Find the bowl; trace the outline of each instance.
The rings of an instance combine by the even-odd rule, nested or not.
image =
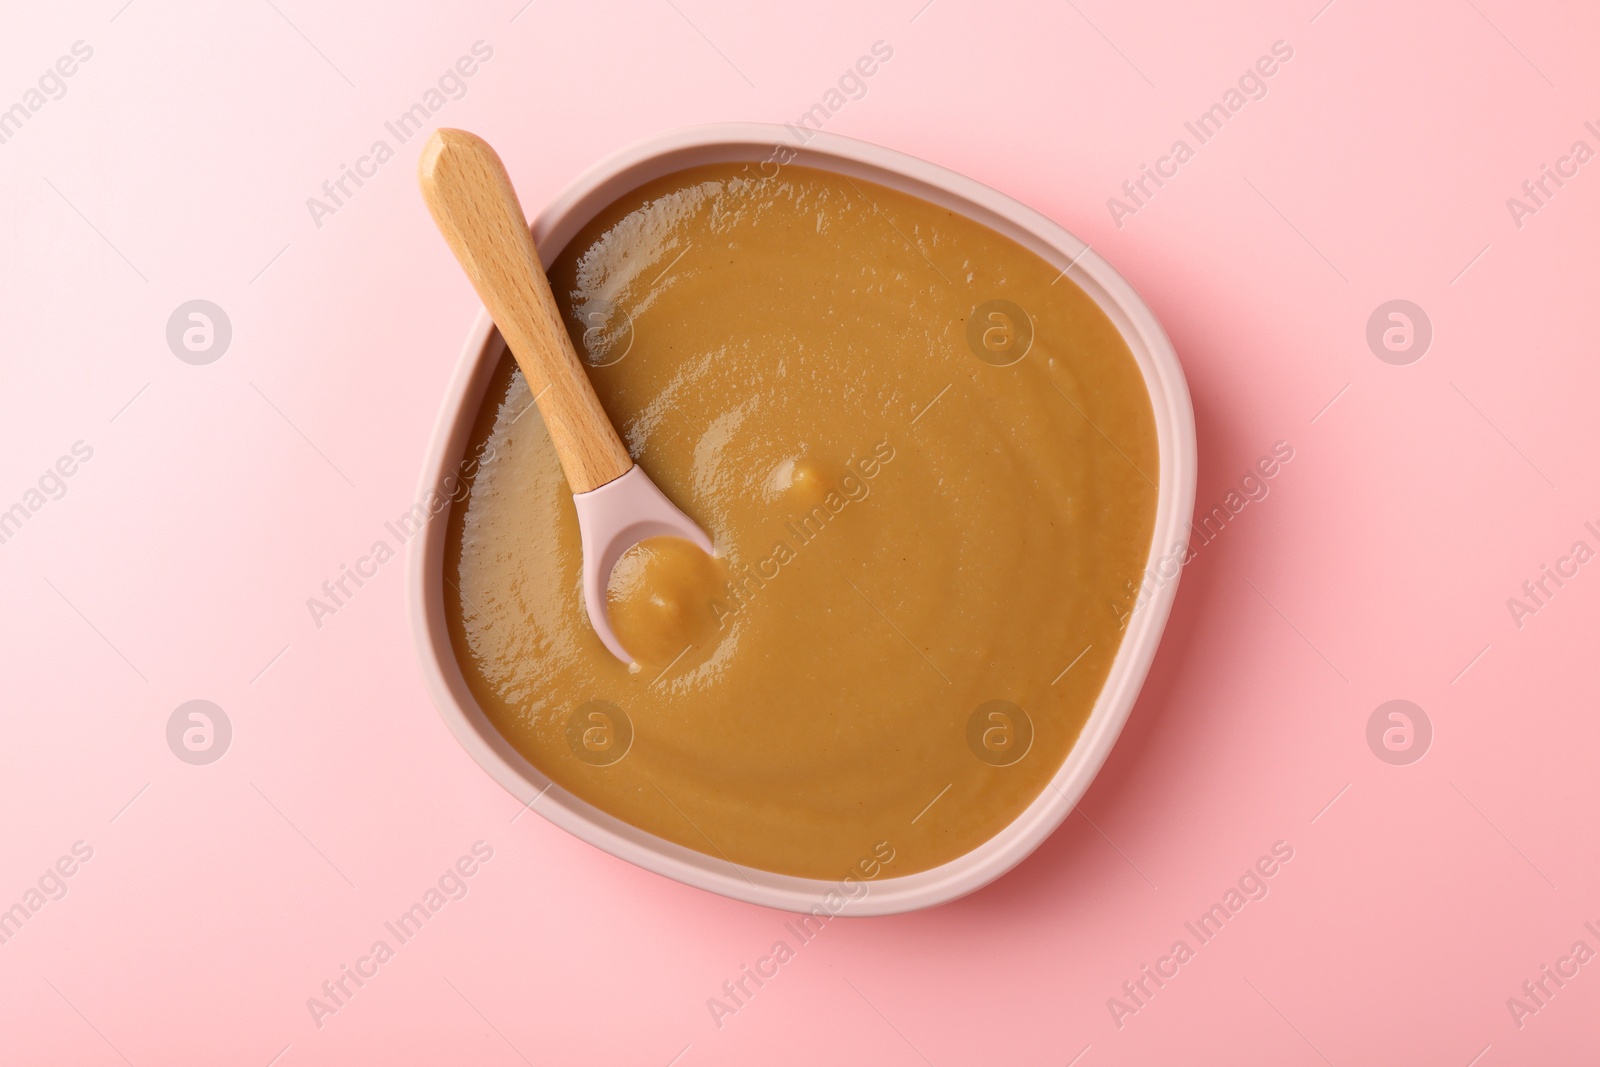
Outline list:
[[[423,677],[447,727],[474,760],[513,796],[557,826],[614,856],[683,883],[739,900],[789,911],[878,916],[926,908],[954,900],[1002,876],[1039,846],[1069,814],[1101,768],[1126,721],[1154,656],[1176,591],[1194,498],[1197,461],[1192,408],[1182,368],[1156,317],[1125,280],[1082,240],[1023,204],[968,178],[908,155],[832,134],[814,131],[802,145],[792,127],[763,124],[714,124],[670,132],[617,152],[576,179],[537,216],[531,228],[547,266],[598,212],[632,189],[671,172],[707,163],[749,162],[769,173],[792,163],[871,181],[956,211],[1010,238],[1063,270],[1097,303],[1121,333],[1141,370],[1150,395],[1157,433],[1160,475],[1154,529],[1142,585],[1110,673],[1076,742],[1050,784],[1015,820],[981,846],[940,866],[917,873],[850,884],[794,877],[741,867],[654,836],[617,819],[555,785],[501,736],[476,702],[457,662],[447,627],[443,591],[446,521],[428,521],[410,542],[407,566],[407,599]],[[479,312],[451,378],[424,462],[418,500],[449,494],[490,380],[506,349],[486,312]]]

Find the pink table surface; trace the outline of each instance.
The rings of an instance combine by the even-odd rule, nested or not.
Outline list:
[[[0,1061],[10,1064],[853,1063],[1500,1065],[1591,1063],[1600,1027],[1600,893],[1595,640],[1600,568],[1570,557],[1575,541],[1600,550],[1594,325],[1600,172],[1573,143],[1600,151],[1600,14],[1588,5],[1472,0],[1194,4],[882,2],[769,7],[714,0],[426,4],[95,0],[13,6],[0,39],[0,108],[23,105],[0,151],[4,387],[0,397],[0,505],[31,512],[0,548],[5,693],[0,908],[23,907],[0,951]],[[305,604],[409,505],[441,392],[478,304],[422,210],[412,175],[421,136],[399,145],[386,128],[480,40],[493,53],[429,121],[480,130],[501,148],[531,211],[603,153],[677,125],[719,120],[795,121],[879,40],[894,52],[827,128],[934,160],[1024,200],[1087,239],[1136,285],[1169,329],[1193,389],[1202,457],[1197,511],[1210,512],[1280,440],[1295,456],[1187,567],[1165,642],[1123,738],[1081,806],[1036,854],[986,891],[928,913],[831,923],[733,1014],[715,1019],[707,1003],[784,938],[786,916],[691,890],[615,860],[528,815],[467,758],[441,725],[415,670],[398,562],[388,564],[319,629]],[[165,733],[174,708],[198,698],[222,707],[234,731],[224,758],[200,767],[176,759]],[[231,346],[207,366],[174,358],[168,316],[191,299],[214,301],[232,324]],[[1423,308],[1434,338],[1420,360],[1381,361],[1366,339],[1369,316],[1395,298]],[[1397,765],[1367,741],[1374,709],[1397,698],[1418,706],[1433,731],[1424,759]],[[384,929],[481,840],[493,855],[407,944]],[[1204,145],[1185,129],[1278,42],[1293,53]],[[1294,856],[1205,944],[1187,929],[1277,844]],[[1130,215],[1106,204],[1182,138],[1195,152]],[[329,214],[306,205],[382,137],[396,152]],[[331,1014],[307,1005],[383,937],[395,952]],[[77,441],[90,456],[44,495],[28,492]],[[1569,575],[1532,602],[1522,590],[1547,564]],[[1193,958],[1162,963],[1180,938]]]

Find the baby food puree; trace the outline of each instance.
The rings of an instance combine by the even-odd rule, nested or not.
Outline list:
[[[445,563],[452,642],[468,684],[496,729],[557,784],[624,822],[735,865],[836,881],[886,841],[895,859],[882,875],[905,875],[949,861],[993,837],[1040,793],[1070,751],[1111,667],[1150,550],[1159,462],[1151,404],[1138,366],[1111,322],[1067,274],[979,223],[902,193],[821,170],[720,164],[673,173],[621,197],[572,240],[549,271],[557,300],[603,404],[634,457],[662,490],[716,538],[718,559],[672,539],[649,540],[625,556],[612,576],[608,610],[636,664],[631,670],[603,648],[584,615],[578,530],[569,492],[528,385],[505,356],[474,429],[471,495],[453,510]]]

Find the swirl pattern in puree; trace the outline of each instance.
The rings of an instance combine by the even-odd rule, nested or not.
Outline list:
[[[1159,463],[1151,404],[1138,366],[1110,320],[1071,279],[1028,250],[964,216],[871,183],[792,165],[771,176],[733,163],[672,173],[620,198],[574,238],[549,271],[553,287],[600,398],[636,460],[720,545],[714,561],[677,542],[654,540],[624,559],[612,579],[610,611],[637,669],[618,663],[591,632],[581,601],[579,536],[568,490],[527,384],[508,356],[495,377],[474,433],[471,495],[450,517],[445,593],[458,660],[479,704],[510,743],[561,786],[616,818],[682,845],[751,868],[834,881],[888,841],[890,877],[932,868],[984,843],[1048,787],[1092,708],[1118,648],[1151,544]]]

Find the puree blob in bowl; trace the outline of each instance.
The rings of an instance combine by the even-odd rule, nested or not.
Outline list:
[[[636,461],[719,545],[715,560],[671,539],[649,540],[625,556],[613,574],[607,610],[635,665],[614,659],[589,627],[581,597],[581,551],[570,493],[525,379],[507,355],[494,375],[469,442],[470,495],[451,512],[443,562],[445,618],[465,683],[495,730],[552,782],[618,820],[702,854],[780,875],[835,881],[874,855],[890,878],[928,870],[973,851],[1004,829],[1052,783],[1095,705],[1117,653],[1150,554],[1161,470],[1155,419],[1143,372],[1113,322],[1071,278],[1020,244],[961,214],[868,181],[818,169],[722,163],[673,172],[620,197],[573,237],[549,270],[553,290],[597,393]]]

